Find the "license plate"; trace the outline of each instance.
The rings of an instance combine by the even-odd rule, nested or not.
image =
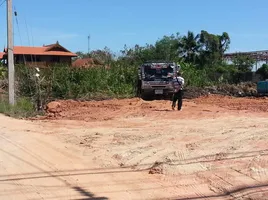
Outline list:
[[[163,90],[155,90],[155,94],[163,94]]]

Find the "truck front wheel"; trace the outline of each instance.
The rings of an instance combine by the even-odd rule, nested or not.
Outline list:
[[[145,91],[141,91],[141,98],[146,101],[148,101],[152,99],[152,96],[151,98],[149,94],[144,92]]]

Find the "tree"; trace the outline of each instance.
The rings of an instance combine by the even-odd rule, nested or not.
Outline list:
[[[119,60],[122,60],[126,62],[129,62],[130,65],[137,65],[142,63],[146,61],[155,59],[155,46],[153,45],[146,44],[146,46],[142,47],[138,45],[136,45],[132,48],[128,48],[125,44],[124,50],[121,51],[122,55],[120,58],[119,56]]]
[[[252,69],[254,62],[254,60],[249,56],[245,55],[237,54],[232,60],[233,63],[240,72],[250,72]]]
[[[207,66],[215,68],[223,63],[223,55],[229,47],[230,43],[230,39],[229,34],[225,32],[220,35],[211,34],[206,31],[202,30],[200,34],[195,34],[189,30],[186,35],[182,36],[179,33],[168,36],[165,36],[158,40],[157,40],[155,44],[147,44],[144,46],[136,45],[132,48],[128,48],[125,46],[121,52],[122,54],[119,60],[123,60],[132,64],[138,64],[150,60],[160,60],[173,61],[177,62],[183,60],[187,63],[192,64],[197,68],[201,69]]]
[[[223,54],[224,54],[226,50],[228,50],[230,43],[230,39],[229,34],[225,32],[221,35],[219,35],[211,34],[206,31],[202,30],[200,35],[200,39],[199,41],[201,46],[200,55],[200,65],[203,66],[215,66],[221,63],[223,59]]]
[[[263,64],[262,67],[257,70],[256,73],[261,75],[262,77],[262,79],[265,79],[263,80],[268,79],[268,65],[267,64]]]
[[[178,49],[179,55],[183,55],[182,56],[185,60],[185,62],[192,63],[196,63],[196,62],[198,59],[199,52],[200,48],[200,44],[199,41],[200,35],[199,34],[195,35],[193,32],[189,31],[188,31],[187,35],[182,37],[180,41],[179,40]]]
[[[90,56],[94,59],[95,59],[100,62],[103,63],[110,63],[113,59],[114,61],[115,56],[113,52],[107,47],[106,47],[102,50],[95,50],[90,52]]]
[[[178,48],[181,38],[179,34],[180,33],[175,34],[177,35],[165,36],[161,39],[157,41],[156,42],[154,46],[155,46],[155,59],[169,61],[176,60],[178,56]]]
[[[226,32],[224,32],[221,36],[217,36],[219,37],[220,47],[220,49],[219,49],[222,57],[223,55],[229,48],[231,41],[228,33]]]

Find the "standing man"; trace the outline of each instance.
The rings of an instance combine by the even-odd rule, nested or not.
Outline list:
[[[183,90],[184,83],[184,79],[181,75],[181,72],[177,71],[177,72],[174,77],[172,83],[174,91],[173,98],[172,109],[174,110],[176,106],[176,102],[178,99],[178,110],[181,110],[182,106]]]

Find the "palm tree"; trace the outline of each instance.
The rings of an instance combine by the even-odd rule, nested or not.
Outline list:
[[[187,62],[195,63],[195,62],[197,58],[200,47],[199,40],[200,36],[199,34],[195,35],[193,32],[189,31],[188,31],[187,35],[183,36],[180,41],[179,44],[179,48],[178,50],[180,55],[182,55],[185,59],[186,63]]]

